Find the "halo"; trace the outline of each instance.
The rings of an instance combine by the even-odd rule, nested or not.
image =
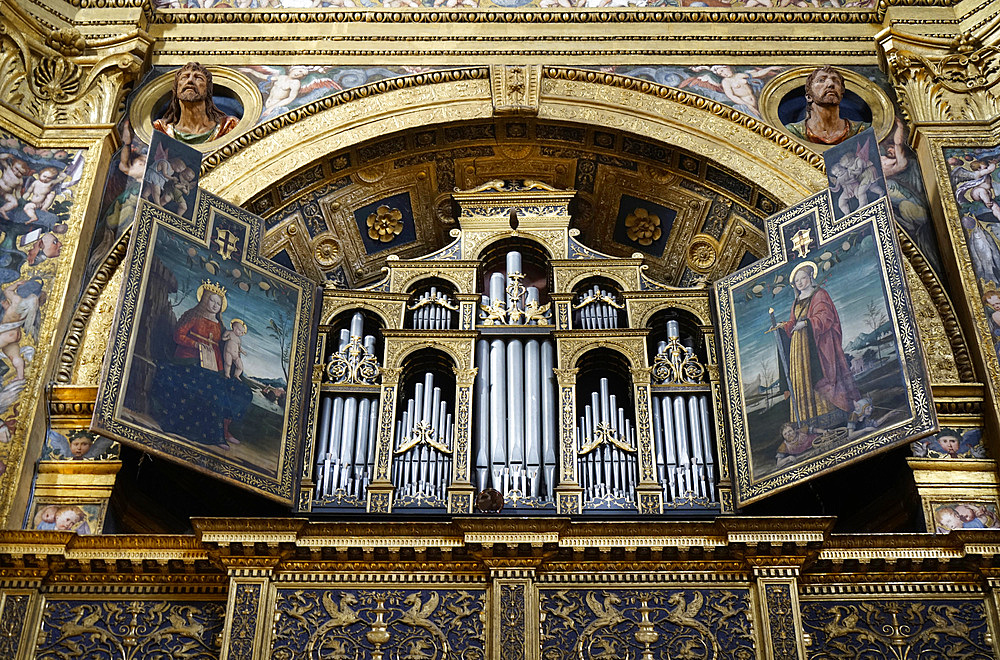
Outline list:
[[[201,302],[205,290],[208,288],[210,292],[220,296],[222,303],[220,313],[225,312],[228,306],[227,296],[223,293],[221,293],[213,287],[215,286],[207,287],[204,283],[197,288],[196,296],[199,303]]]
[[[789,278],[789,282],[793,282],[797,272],[804,268],[810,268],[812,277],[815,280],[818,274],[818,266],[812,261],[807,260],[800,263],[792,269]]]
[[[239,318],[233,318],[230,322],[230,326],[231,328],[234,323],[239,323],[243,325],[244,329],[248,331],[249,330],[248,326],[246,322]]]

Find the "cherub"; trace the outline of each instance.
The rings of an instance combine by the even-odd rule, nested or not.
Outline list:
[[[318,90],[342,90],[341,86],[324,73],[327,67],[295,65],[288,67],[286,72],[283,68],[257,65],[246,67],[242,70],[262,81],[262,91],[267,91],[262,118],[267,118],[277,115],[281,109],[293,104],[300,95],[307,96]],[[356,6],[353,0],[339,0],[337,6],[350,7]]]
[[[1000,205],[996,202],[993,191],[992,174],[996,169],[998,164],[997,160],[986,161],[982,160],[974,160],[961,167],[967,172],[959,172],[957,167],[952,174],[953,180],[957,179],[962,181],[956,186],[956,198],[964,197],[969,202],[980,201],[1000,222]]]
[[[946,532],[957,529],[963,528],[963,521],[953,507],[947,506],[943,506],[935,511],[934,517],[937,524],[938,532]]]
[[[37,210],[48,211],[60,189],[61,178],[59,169],[49,166],[39,171],[36,176],[25,189],[24,198],[27,202],[24,207],[24,212],[29,218],[29,222],[38,222]]]
[[[878,170],[869,158],[870,139],[866,139],[864,143],[858,147],[854,155],[846,153],[842,156],[837,164],[833,165],[830,171],[831,178],[837,183],[831,189],[831,193],[841,193],[838,197],[838,206],[843,213],[851,213],[850,200],[855,199],[858,203],[858,209],[869,203],[868,196],[869,192],[876,198],[886,192],[878,184]]]
[[[691,68],[692,71],[709,71],[710,73],[701,76],[689,78],[677,86],[681,88],[690,85],[705,87],[723,93],[737,108],[755,116],[760,116],[756,98],[755,87],[759,88],[764,77],[780,70],[781,66],[759,67],[737,72],[729,65],[713,65],[711,66],[696,66]],[[750,0],[746,6],[771,6],[771,0]]]
[[[34,353],[33,349],[29,347],[22,349],[19,343],[25,331],[37,343],[40,320],[40,306],[45,302],[45,293],[42,289],[42,281],[37,279],[30,279],[26,281],[16,281],[3,288],[4,298],[0,304],[5,309],[0,321],[0,351],[7,356],[15,370],[16,376],[15,380],[24,380],[25,356],[30,360]]]
[[[73,459],[82,459],[91,449],[94,443],[93,438],[84,433],[80,433],[69,438],[70,453]]]
[[[43,508],[36,514],[35,521],[35,530],[56,530],[56,518],[59,507],[56,505],[50,505]]]
[[[71,505],[59,508],[56,514],[55,527],[56,531],[74,531],[80,534],[89,534],[90,530],[85,521],[86,515],[79,506]]]
[[[227,378],[239,379],[243,372],[244,368],[241,356],[246,354],[241,345],[241,338],[247,333],[248,329],[245,322],[238,318],[231,321],[231,330],[223,332],[222,339],[224,343],[223,354],[223,375]]]
[[[8,212],[16,208],[24,185],[24,178],[31,172],[26,162],[3,152],[0,156],[0,196],[5,202],[0,208],[0,213],[5,219],[9,219]]]

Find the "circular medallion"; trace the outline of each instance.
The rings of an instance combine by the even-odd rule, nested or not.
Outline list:
[[[338,241],[330,237],[323,237],[316,241],[314,248],[314,256],[318,264],[322,267],[327,268],[334,265],[340,260],[341,254],[341,249]]]
[[[705,235],[697,235],[692,240],[688,248],[687,257],[688,266],[693,270],[704,273],[708,271],[717,261],[718,251],[715,239]]]

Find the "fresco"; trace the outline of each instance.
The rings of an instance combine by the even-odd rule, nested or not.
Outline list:
[[[942,428],[940,432],[930,437],[915,441],[911,445],[911,450],[914,456],[920,458],[945,459],[983,459],[988,457],[986,449],[983,443],[982,428]]]
[[[944,153],[949,170],[952,188],[965,237],[972,267],[978,283],[978,291],[972,295],[980,300],[987,322],[989,336],[984,338],[1000,358],[1000,170],[1000,146],[988,148],[945,148]]]
[[[901,281],[900,264],[885,197],[836,222],[826,191],[769,220],[771,256],[716,283],[722,331],[720,335],[728,385],[739,502],[753,501],[823,472],[832,470],[935,428],[935,420],[927,398],[928,380],[916,340],[912,309]],[[854,140],[844,143],[845,150],[858,149]]]
[[[961,501],[936,502],[931,505],[935,533],[947,533],[952,530],[969,529],[1000,529],[1000,516],[996,502],[975,501],[959,500]]]
[[[0,130],[0,287],[2,291],[0,321],[0,476],[6,472],[14,446],[12,439],[17,430],[20,412],[19,399],[34,364],[40,329],[47,314],[53,313],[47,299],[58,268],[57,260],[62,250],[62,236],[66,234],[76,185],[82,176],[85,151],[34,148]]]
[[[72,431],[67,435],[48,429],[43,447],[41,460],[77,461],[82,460],[116,460],[120,453],[120,445],[115,441],[92,433],[83,429],[79,429]]]
[[[247,76],[257,84],[264,101],[262,115],[257,123],[261,123],[317,100],[345,90],[387,79],[422,73],[447,67],[394,66],[388,67],[354,67],[319,65],[300,65],[284,66],[254,65],[234,69]]]
[[[27,529],[72,532],[82,535],[100,533],[101,525],[106,509],[106,503],[83,502],[71,503],[50,501],[46,499],[35,502],[34,507],[30,514]]]

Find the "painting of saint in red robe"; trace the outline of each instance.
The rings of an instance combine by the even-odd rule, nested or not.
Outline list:
[[[782,341],[787,343],[787,370],[782,370],[783,392],[790,400],[790,421],[797,427],[821,428],[843,424],[854,410],[855,403],[862,399],[843,348],[843,332],[837,309],[829,293],[817,284],[818,265],[811,261],[804,261],[793,269],[789,278],[795,295],[791,308],[789,320],[782,325]]]

